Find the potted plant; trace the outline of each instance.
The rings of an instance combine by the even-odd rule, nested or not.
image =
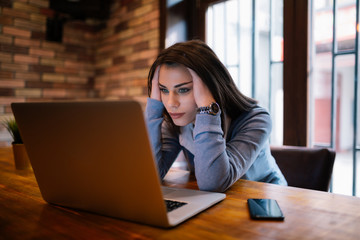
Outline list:
[[[28,169],[30,166],[30,162],[24,145],[20,134],[18,126],[15,120],[16,119],[8,119],[3,122],[3,123],[5,127],[13,138],[12,147],[14,156],[15,168],[21,170]]]

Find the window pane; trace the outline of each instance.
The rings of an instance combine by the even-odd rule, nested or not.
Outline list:
[[[225,5],[224,3],[220,3],[213,6],[213,18],[214,16],[213,25],[213,36],[214,42],[213,49],[219,58],[224,62],[225,58],[225,50],[224,48],[225,44],[224,39],[225,41],[225,34],[224,27],[225,23],[224,18],[225,20],[224,13],[225,8],[224,10]]]
[[[360,171],[360,151],[358,151],[356,155],[356,159],[357,171],[356,186],[356,196],[359,197],[360,195],[360,173],[359,175]]]
[[[332,65],[332,59],[330,53],[318,53],[315,57],[313,65],[314,69],[311,88],[312,90],[312,97],[310,106],[312,107],[312,127],[313,131],[311,131],[312,135],[313,143],[315,145],[320,145],[331,146],[331,101],[332,87],[331,83]]]
[[[187,30],[188,32],[187,25],[185,19],[185,15],[183,14],[182,13],[185,8],[185,3],[181,0],[167,0],[167,10],[170,14],[167,14],[167,27],[165,43],[165,47],[168,47],[178,42],[186,41],[187,35]]]
[[[239,73],[240,77],[239,81],[237,85],[242,93],[248,96],[252,96],[252,0],[240,0],[239,3],[239,12],[240,36],[239,40],[240,46],[239,52],[240,60]]]
[[[239,44],[238,33],[239,20],[238,19],[238,2],[237,0],[233,0],[231,1],[227,1],[226,4],[226,40],[227,44],[225,45],[226,51],[226,64],[229,65],[234,65],[239,63],[239,59],[238,54],[239,50],[238,49]]]
[[[269,57],[270,49],[269,50],[270,42],[270,1],[266,0],[257,0],[256,3],[256,21],[255,52],[255,61],[256,66],[255,81],[255,94],[254,98],[258,100],[260,105],[266,108],[269,108],[269,99],[268,95],[269,91],[269,85],[270,73],[269,69],[270,61],[270,55]]]
[[[331,97],[332,93],[331,91],[332,85],[331,81],[332,75],[332,49],[333,15],[332,6],[329,5],[327,0],[322,2],[320,1],[313,1],[314,5],[313,27],[312,32],[314,41],[313,46],[314,51],[313,54],[313,72],[310,85],[310,95],[311,95],[309,107],[310,107],[310,115],[311,119],[310,126],[310,136],[312,145],[320,145],[331,146]]]
[[[338,9],[336,19],[336,37],[338,49],[339,51],[344,50],[351,50],[355,49],[355,44],[356,22],[356,9],[354,0],[348,1],[350,0],[343,0],[344,3],[338,2]]]
[[[332,8],[333,4],[333,0],[313,0],[314,8],[317,9],[328,8]]]
[[[318,9],[315,6],[315,12],[313,18],[313,27],[312,31],[314,42],[316,45],[316,53],[325,52],[331,52],[332,50],[333,28],[333,13],[332,8]],[[318,1],[312,1],[316,3]]]
[[[213,5],[207,10],[206,35],[207,42],[228,69],[240,91],[246,95],[255,98],[261,106],[270,110],[272,115],[276,115],[275,124],[273,128],[273,135],[272,144],[282,145],[283,125],[282,121],[283,115],[282,78],[283,42],[283,0],[259,0],[255,1],[251,0],[227,0]],[[275,62],[271,62],[271,55],[274,61]],[[270,73],[271,66],[274,66]]]
[[[213,40],[214,33],[213,29],[214,25],[213,18],[214,20],[213,11],[213,6],[210,6],[207,11],[206,14],[206,39],[207,43],[209,46],[213,46],[214,44],[214,38]]]
[[[271,41],[272,45],[271,47],[272,57],[271,55],[272,61],[283,61],[283,0],[273,0],[272,3],[272,17],[271,21],[272,23],[271,27],[272,37]]]
[[[353,136],[354,128],[353,130],[354,102],[354,74],[355,58],[353,54],[349,55],[346,55],[335,57],[336,63],[336,70],[337,94],[337,112],[338,120],[337,134],[339,143],[337,145],[340,151],[345,150],[352,148],[353,140]]]
[[[335,76],[337,93],[336,96],[336,105],[337,105],[335,114],[337,123],[335,131],[336,139],[336,144],[337,159],[335,165],[333,191],[336,193],[340,193],[350,195],[352,194],[352,173],[353,137],[354,130],[353,126],[354,106],[354,74],[355,58],[353,54],[349,55],[336,56],[335,60]],[[340,181],[342,186],[340,188]]]
[[[360,82],[358,77],[357,88],[357,111],[356,120],[357,130],[357,134],[356,147],[360,148]],[[358,76],[360,72],[359,66],[358,67]],[[360,171],[359,174],[360,176]]]
[[[271,137],[271,145],[282,145],[283,141],[283,63],[278,63],[276,64],[272,64],[271,71],[271,109],[271,114],[273,126]]]
[[[235,67],[227,67],[227,68],[235,83],[239,82],[238,76],[239,76],[238,72],[238,68],[237,66]]]

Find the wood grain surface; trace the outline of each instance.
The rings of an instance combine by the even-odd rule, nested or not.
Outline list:
[[[202,239],[334,239],[359,239],[360,233],[360,198],[340,195],[323,192],[256,182],[240,180],[228,190],[226,199],[182,224],[172,229],[162,229],[89,213],[47,204],[42,198],[32,170],[15,170],[11,148],[0,148],[0,239]],[[246,202],[248,198],[272,198],[277,200],[285,216],[285,221],[258,221],[250,219]],[[195,178],[185,171],[175,169],[164,179],[164,185],[197,189]]]

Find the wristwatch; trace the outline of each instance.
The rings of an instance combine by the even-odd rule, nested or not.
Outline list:
[[[220,111],[220,108],[218,104],[219,103],[213,102],[208,106],[206,107],[200,107],[197,109],[197,113],[204,114],[204,113],[208,114],[215,115]]]

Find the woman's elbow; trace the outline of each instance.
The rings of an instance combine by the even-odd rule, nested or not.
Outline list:
[[[212,181],[206,180],[200,181],[198,180],[197,182],[199,190],[203,191],[216,192],[225,192],[230,186],[227,184],[222,183],[219,181]]]

